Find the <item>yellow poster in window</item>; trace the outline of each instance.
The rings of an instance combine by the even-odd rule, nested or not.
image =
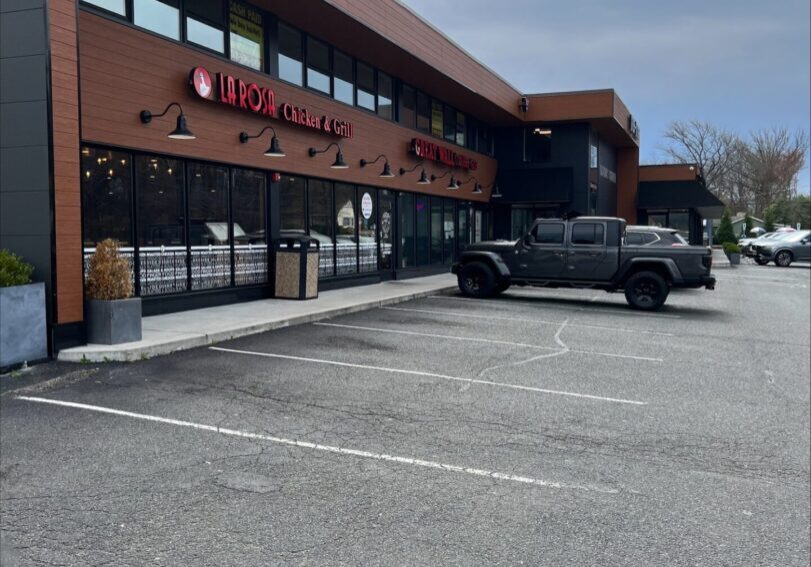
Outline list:
[[[232,60],[236,62],[258,70],[262,70],[263,50],[264,38],[261,13],[245,5],[231,1],[230,6],[230,55]]]

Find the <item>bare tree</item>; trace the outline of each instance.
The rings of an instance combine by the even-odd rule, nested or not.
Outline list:
[[[675,121],[670,124],[664,134],[665,142],[661,149],[671,161],[681,163],[695,163],[701,172],[707,187],[725,202],[729,202],[732,195],[724,193],[730,191],[726,179],[734,159],[738,140],[734,135],[704,121],[692,120],[687,122]]]

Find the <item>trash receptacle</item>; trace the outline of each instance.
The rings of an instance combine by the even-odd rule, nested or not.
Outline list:
[[[279,298],[300,299],[310,299],[318,297],[319,241],[306,235],[283,235],[274,242],[275,264],[275,297]]]

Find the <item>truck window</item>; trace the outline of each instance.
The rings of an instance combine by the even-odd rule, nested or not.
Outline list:
[[[600,245],[604,244],[604,229],[603,224],[585,223],[577,223],[572,226],[571,237],[571,243],[574,245]]]
[[[561,223],[543,223],[536,226],[535,239],[535,243],[540,244],[562,244],[564,239],[564,225]]]

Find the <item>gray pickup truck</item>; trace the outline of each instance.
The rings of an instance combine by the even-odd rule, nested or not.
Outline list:
[[[487,297],[502,292],[512,285],[526,286],[600,289],[610,292],[623,290],[628,303],[635,309],[656,310],[662,306],[672,288],[699,288],[714,289],[716,279],[711,274],[712,254],[710,248],[695,246],[652,247],[628,245],[625,241],[626,220],[610,217],[579,217],[572,219],[537,219],[528,233],[516,242],[510,241],[481,242],[468,246],[462,254],[459,262],[453,265],[452,272],[458,276],[458,285],[464,296]]]

